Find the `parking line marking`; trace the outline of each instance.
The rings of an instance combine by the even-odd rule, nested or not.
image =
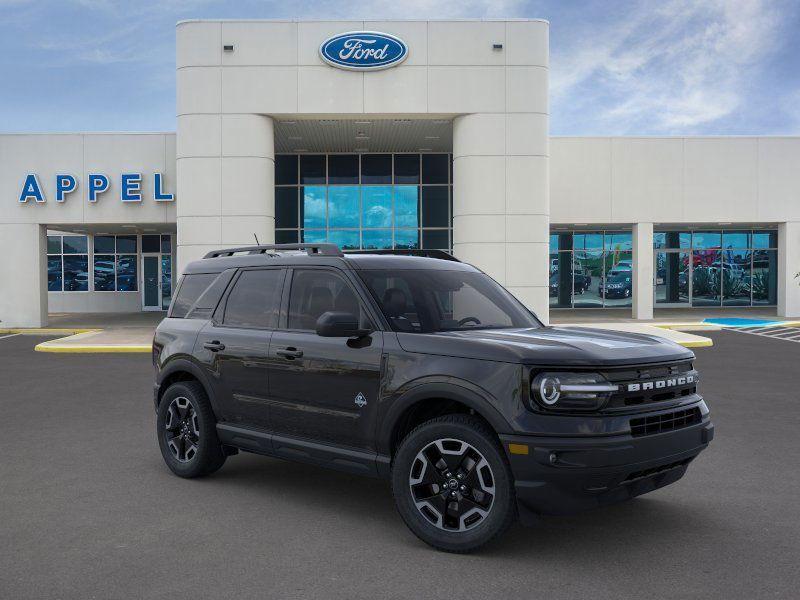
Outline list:
[[[729,328],[729,331],[734,331],[742,333],[775,339],[800,343],[800,328],[793,326],[775,326],[771,327],[736,328]]]
[[[14,337],[20,335],[22,335],[18,333],[13,333],[15,334],[12,334],[0,336],[0,339],[4,339]]]

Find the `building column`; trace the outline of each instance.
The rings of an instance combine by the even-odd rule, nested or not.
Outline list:
[[[178,116],[177,153],[177,183],[179,194],[177,201],[177,272],[181,274],[188,263],[201,257],[209,251],[228,246],[254,245],[257,237],[260,244],[274,243],[274,126],[272,117],[257,114],[207,115],[190,114]]]
[[[454,121],[453,144],[454,175],[453,210],[453,246],[456,257],[481,269],[506,287],[545,322],[549,321],[548,283],[549,239],[549,203],[547,114],[473,114],[457,117]]]
[[[633,300],[632,315],[633,319],[648,320],[653,319],[654,294],[653,281],[653,264],[654,260],[653,247],[653,223],[638,223],[633,226],[632,236],[633,249],[632,296]]]
[[[800,222],[787,222],[779,224],[778,232],[778,283],[777,314],[781,317],[800,318],[800,278],[795,278],[796,273],[800,272]]]
[[[48,316],[46,227],[36,224],[0,224],[0,238],[9,250],[0,256],[0,282],[4,283],[0,295],[0,329],[15,327],[43,327],[47,325]]]

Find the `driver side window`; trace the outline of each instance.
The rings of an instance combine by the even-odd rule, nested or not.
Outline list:
[[[316,327],[316,323],[319,317],[326,312],[343,312],[353,314],[359,319],[360,326],[364,328],[370,327],[369,320],[359,300],[351,288],[343,278],[334,272],[320,269],[294,270],[290,291],[287,328],[292,329],[313,331]]]

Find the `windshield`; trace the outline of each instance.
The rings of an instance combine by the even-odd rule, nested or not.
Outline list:
[[[396,271],[370,270],[357,272],[370,290],[393,329],[400,332],[428,333],[444,331],[460,331],[481,329],[522,328],[540,327],[541,323],[507,291],[485,274],[465,271],[421,270],[406,270]]]

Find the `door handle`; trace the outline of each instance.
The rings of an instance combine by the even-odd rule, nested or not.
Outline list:
[[[212,341],[203,343],[203,347],[213,352],[221,351],[225,349],[225,345],[217,340]]]
[[[304,352],[293,347],[286,347],[288,348],[276,350],[276,354],[285,358],[288,360],[292,360],[296,358],[301,358]]]

